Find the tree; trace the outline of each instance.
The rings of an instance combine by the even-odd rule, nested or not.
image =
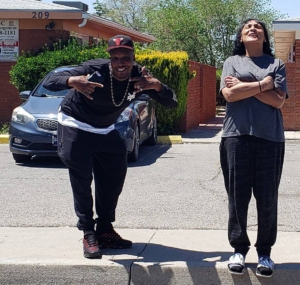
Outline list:
[[[172,51],[181,50],[187,52],[190,59],[221,68],[225,59],[232,54],[232,41],[239,25],[248,18],[256,18],[265,22],[269,30],[272,31],[272,21],[287,16],[270,7],[271,0],[164,0],[101,0],[96,0],[95,5],[95,9],[98,15],[116,22],[141,32],[151,34],[156,37],[156,41],[150,45],[151,48],[163,51]],[[270,33],[271,41],[273,35]]]
[[[149,0],[98,0],[94,3],[94,7],[97,15],[111,20],[120,24],[138,31],[145,32],[146,28],[146,12],[150,9],[155,6],[156,0],[149,1]]]
[[[263,20],[271,31],[272,20],[285,16],[270,7],[270,0],[190,0],[161,0],[156,9],[154,9],[148,14],[150,26],[148,26],[149,31],[157,38],[156,42],[152,44],[153,47],[164,51],[173,50],[183,50],[188,53],[190,59],[221,68],[224,61],[231,54],[232,48],[232,40],[240,23],[249,18],[257,18]]]
[[[103,17],[105,18],[109,11],[109,10],[104,3],[100,3],[99,0],[95,0],[97,1],[93,3],[95,11],[96,11],[96,13],[99,17]]]

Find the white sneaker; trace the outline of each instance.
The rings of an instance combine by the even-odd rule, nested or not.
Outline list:
[[[228,263],[228,269],[231,274],[235,274],[240,275],[244,274],[245,270],[245,258],[242,254],[238,253],[236,253],[230,257]]]

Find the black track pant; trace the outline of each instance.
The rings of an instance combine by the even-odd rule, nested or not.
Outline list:
[[[245,135],[234,137],[222,138],[220,149],[220,157],[224,180],[229,202],[229,212],[228,235],[230,245],[235,249],[235,253],[239,253],[246,255],[250,246],[250,241],[247,234],[247,220],[248,206],[251,198],[252,192],[256,200],[258,227],[257,239],[255,245],[258,255],[270,255],[271,251],[271,247],[275,244],[277,233],[277,217],[278,191],[283,165],[285,144],[283,143],[270,141],[252,136]]]
[[[95,191],[95,206],[99,223],[109,223],[115,221],[115,211],[119,196],[122,190],[127,170],[127,151],[125,143],[118,131],[114,130],[105,135],[87,132],[74,128],[63,126],[58,124],[58,154],[61,159],[68,168],[70,180],[73,192],[75,212],[79,219],[77,224],[78,230],[94,230],[95,221],[93,213],[93,199],[91,185],[94,175]]]

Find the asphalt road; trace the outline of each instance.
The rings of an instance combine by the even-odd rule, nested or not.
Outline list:
[[[159,145],[152,147],[142,146],[139,161],[128,165],[128,173],[123,192],[120,196],[115,227],[133,229],[227,229],[227,200],[219,160],[218,143],[200,144],[194,144]],[[67,170],[58,158],[38,158],[27,164],[15,164],[7,144],[0,144],[0,227],[75,227],[77,221],[73,209],[72,197]],[[279,198],[279,212],[278,231],[300,231],[300,162],[300,141],[286,141],[286,153]],[[256,229],[256,219],[255,202],[253,198],[249,210],[249,230]]]

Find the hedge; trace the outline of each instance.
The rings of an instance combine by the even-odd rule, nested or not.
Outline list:
[[[151,52],[141,52],[136,55],[136,61],[140,64],[148,67],[154,76],[174,90],[178,100],[178,107],[174,109],[169,109],[165,108],[159,104],[156,104],[158,122],[158,133],[164,135],[171,134],[176,132],[176,124],[182,117],[186,109],[187,95],[188,95],[187,90],[188,82],[192,77],[192,75],[189,71],[188,66],[188,55],[184,52],[171,52],[165,53],[155,51]]]

